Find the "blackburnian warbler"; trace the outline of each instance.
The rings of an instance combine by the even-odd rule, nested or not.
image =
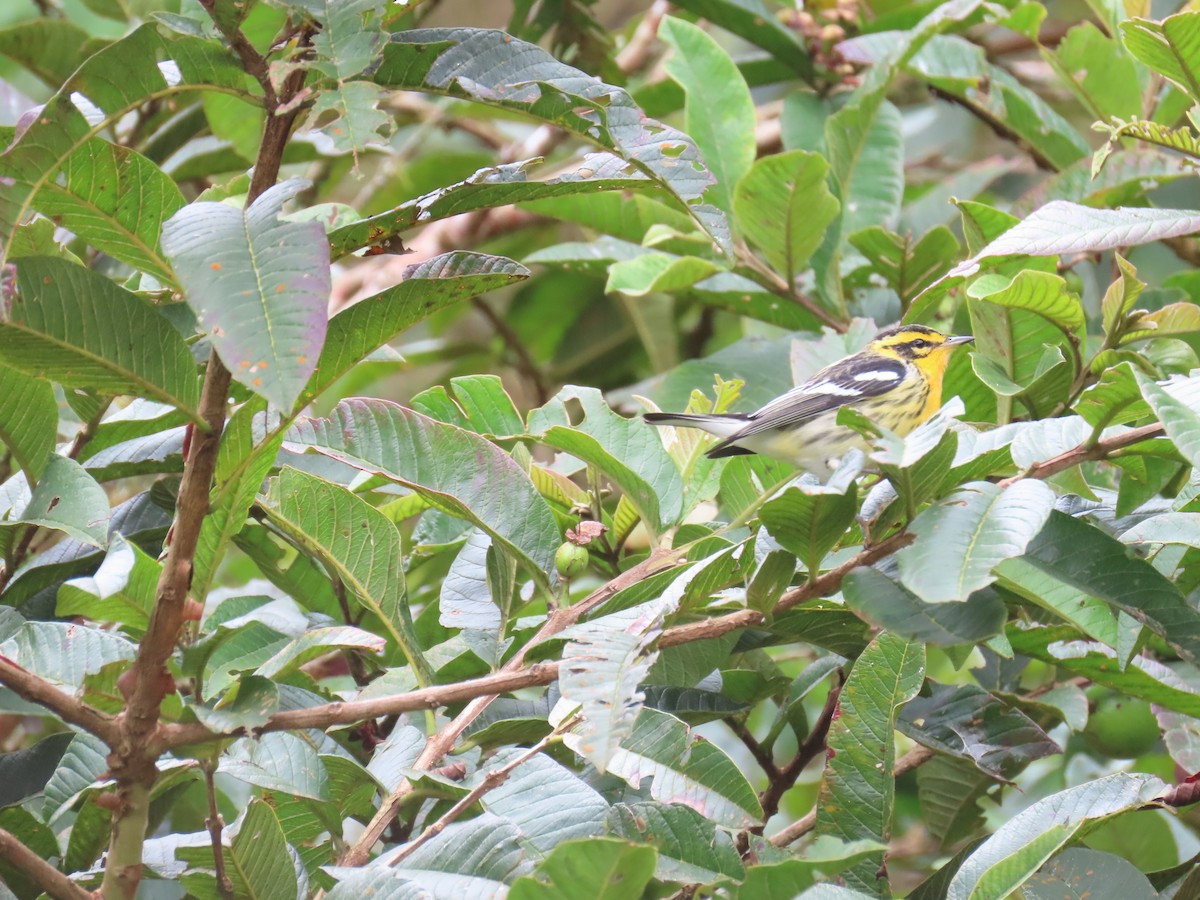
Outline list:
[[[698,428],[721,439],[706,454],[711,458],[757,453],[791,462],[814,474],[828,474],[831,463],[853,447],[865,449],[865,443],[858,433],[837,423],[837,410],[850,405],[875,423],[899,435],[906,435],[940,408],[944,373],[954,348],[974,340],[972,336],[948,336],[922,325],[901,325],[881,331],[863,350],[829,365],[804,382],[751,414],[692,415],[688,414],[648,413],[643,418],[652,424]]]

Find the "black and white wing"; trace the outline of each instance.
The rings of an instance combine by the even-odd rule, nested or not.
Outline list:
[[[850,357],[820,371],[810,380],[775,399],[747,417],[747,425],[710,450],[711,455],[754,435],[782,428],[796,427],[818,416],[846,405],[889,392],[899,384],[906,374],[906,367],[903,362],[885,357],[873,357],[868,361],[858,357]]]

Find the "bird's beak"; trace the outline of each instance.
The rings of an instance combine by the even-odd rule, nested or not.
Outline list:
[[[957,336],[951,336],[946,339],[942,346],[945,347],[949,347],[971,343],[976,339],[971,335],[959,335]]]

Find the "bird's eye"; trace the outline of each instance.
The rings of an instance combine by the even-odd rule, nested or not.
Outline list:
[[[915,339],[909,342],[909,346],[914,349],[923,349],[930,346],[929,340],[921,339]]]

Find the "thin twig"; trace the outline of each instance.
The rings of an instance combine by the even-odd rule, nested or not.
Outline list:
[[[1057,172],[1061,169],[1055,164],[1038,148],[1016,132],[1007,124],[980,107],[973,105],[968,101],[940,88],[930,85],[929,90],[936,97],[966,110],[986,125],[999,137],[1013,144],[1030,157],[1039,168],[1051,172]]]
[[[115,719],[78,699],[60,690],[47,680],[25,669],[5,656],[0,655],[0,683],[25,700],[36,703],[54,713],[65,722],[77,726],[111,745],[116,738],[117,724]]]
[[[525,666],[525,659],[532,649],[578,621],[584,615],[601,605],[618,592],[658,572],[673,566],[682,555],[684,549],[678,548],[668,551],[658,551],[572,606],[555,610],[531,640],[506,663],[499,674],[518,674]],[[448,724],[431,737],[411,768],[419,771],[428,769],[439,764],[463,732],[488,706],[499,695],[493,693],[476,697]],[[405,779],[384,802],[375,816],[353,846],[342,855],[338,865],[355,866],[364,864],[372,847],[383,833],[413,788],[409,780]]]
[[[509,323],[492,308],[488,302],[478,296],[471,300],[475,307],[488,321],[507,347],[515,355],[518,369],[532,385],[537,399],[537,407],[545,404],[550,396],[550,391],[543,374],[522,340]]]
[[[1135,428],[1126,432],[1101,440],[1090,446],[1085,443],[1077,446],[1051,459],[1033,464],[1024,472],[999,481],[998,485],[1004,489],[1024,478],[1045,479],[1087,461],[1101,460],[1129,446],[1147,440],[1163,436],[1166,432],[1161,424],[1156,423]]]
[[[0,828],[0,858],[5,860],[24,874],[40,888],[56,900],[94,900],[94,894],[76,883],[30,849],[9,831]]]
[[[736,719],[727,719],[725,723],[751,754],[772,783],[779,775],[779,770],[770,754],[746,727],[745,723]]]
[[[669,0],[655,0],[635,29],[630,41],[617,53],[614,61],[618,70],[627,75],[642,69],[650,59],[657,37],[658,30],[662,20],[670,10],[671,5]]]
[[[537,755],[564,732],[574,725],[579,717],[570,717],[534,745],[500,768],[488,771],[481,782],[456,803],[445,813],[427,827],[414,839],[388,860],[389,865],[396,866],[415,851],[420,846],[439,834],[486,794],[505,782],[514,770]]]
[[[205,426],[193,429],[177,499],[174,519],[147,629],[133,664],[118,683],[126,699],[108,760],[118,785],[119,804],[114,814],[109,848],[101,891],[105,897],[134,897],[140,880],[150,787],[156,779],[159,745],[152,739],[158,727],[163,699],[176,689],[174,679],[166,667],[185,622],[184,609],[191,584],[193,562],[203,523],[207,515],[222,431],[225,423],[231,374],[214,351],[206,367],[199,412]],[[297,66],[286,76],[278,96],[271,85],[265,61],[236,29],[221,28],[248,72],[263,84],[268,114],[246,201],[247,208],[277,181],[286,145],[301,109],[294,104],[281,114],[280,107],[290,103],[302,89],[308,70]],[[306,28],[298,38],[300,45],[308,42],[310,33]],[[207,10],[212,13],[212,0],[207,0]]]
[[[829,730],[836,713],[844,680],[840,675],[837,683],[831,686],[821,713],[816,722],[793,758],[770,783],[759,799],[764,813],[763,817],[764,825],[778,810],[780,801],[785,793],[792,788],[802,772],[817,755],[824,752]],[[763,831],[761,826],[752,830],[759,834]]]
[[[206,828],[209,832],[214,859],[214,868],[218,891],[224,900],[234,900],[235,893],[233,884],[226,872],[222,832],[224,821],[218,809],[216,791],[214,779],[215,763],[211,761],[206,761],[201,764],[208,801],[208,814],[205,821]]]

